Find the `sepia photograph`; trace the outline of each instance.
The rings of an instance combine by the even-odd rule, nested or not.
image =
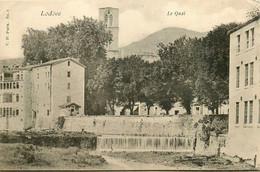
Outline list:
[[[133,171],[181,171],[227,170],[260,171],[260,0],[138,0],[19,0],[0,0],[0,171],[39,170],[82,170],[91,171],[95,170],[106,171],[122,170]]]

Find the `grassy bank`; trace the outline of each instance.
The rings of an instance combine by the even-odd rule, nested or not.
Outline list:
[[[92,150],[96,149],[96,143],[97,139],[95,135],[93,133],[81,132],[68,132],[48,131],[44,131],[32,132],[34,131],[26,132],[5,131],[1,131],[0,134],[0,143],[18,143],[31,144],[39,146],[56,147],[64,148],[73,147],[92,149]]]
[[[10,144],[0,143],[0,169],[65,169],[98,168],[103,166],[107,163],[102,156],[96,155],[91,155],[87,149],[80,149],[76,147],[71,147],[66,149],[64,148],[56,148],[36,146],[35,145],[18,143]]]

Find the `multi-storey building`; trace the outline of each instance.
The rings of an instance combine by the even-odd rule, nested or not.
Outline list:
[[[230,32],[230,62],[229,105],[230,110],[229,125],[229,145],[228,150],[229,154],[236,155],[241,157],[253,159],[256,155],[260,160],[260,55],[260,50],[259,48],[260,44],[259,40],[260,32],[260,22],[259,18],[256,18],[231,31]]]
[[[31,115],[31,75],[28,70],[19,70],[7,71],[5,70],[0,73],[0,129],[7,129],[20,130],[31,127],[31,119],[30,121]]]
[[[85,66],[81,64],[76,60],[72,58],[64,58],[32,66],[28,66],[15,71],[4,71],[0,76],[0,116],[1,114],[0,123],[0,129],[21,130],[30,128],[45,129],[55,128],[56,123],[60,114],[61,107],[65,108],[73,114],[84,114],[84,94],[85,72]]]

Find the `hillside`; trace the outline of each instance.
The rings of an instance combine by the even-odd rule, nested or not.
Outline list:
[[[166,28],[152,34],[141,40],[137,42],[134,42],[130,44],[127,46],[120,48],[121,55],[124,56],[132,54],[140,54],[153,56],[150,54],[156,55],[157,53],[157,45],[160,43],[169,44],[167,43],[172,42],[180,37],[185,35],[188,37],[201,37],[206,36],[207,33],[203,33],[194,31],[188,30],[182,28],[170,27],[171,28]]]

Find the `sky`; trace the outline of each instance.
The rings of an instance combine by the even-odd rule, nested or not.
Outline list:
[[[98,9],[104,7],[112,7],[119,8],[119,47],[122,47],[134,42],[138,41],[155,32],[168,27],[178,27],[201,32],[207,32],[218,25],[236,21],[237,22],[244,22],[246,19],[246,13],[251,9],[260,3],[260,0],[76,0],[22,1],[6,1],[0,0],[0,59],[23,57],[23,51],[21,47],[22,43],[21,44],[22,35],[25,34],[28,27],[41,30],[45,30],[49,27],[58,25],[60,23],[66,23],[71,20],[74,16],[78,18],[83,18],[83,16],[90,17],[98,20]],[[47,12],[53,11],[57,12],[61,12],[61,16],[41,16],[42,11]],[[183,12],[186,14],[176,16],[174,12]],[[171,11],[174,15],[166,15]],[[5,40],[7,36],[10,40]],[[9,13],[9,18],[6,17]]]

